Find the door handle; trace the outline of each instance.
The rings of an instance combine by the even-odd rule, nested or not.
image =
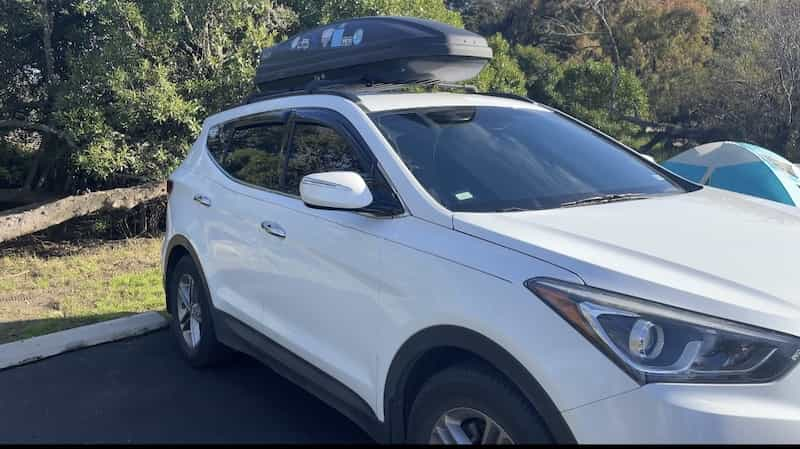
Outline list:
[[[274,222],[269,221],[265,221],[261,223],[261,228],[265,231],[271,235],[281,238],[286,238],[286,231],[278,224]]]
[[[193,200],[206,207],[210,207],[211,205],[211,201],[208,197],[198,194],[193,197]]]

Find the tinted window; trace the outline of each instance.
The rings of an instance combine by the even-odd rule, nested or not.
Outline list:
[[[298,123],[295,127],[291,149],[287,165],[285,190],[289,193],[299,196],[299,185],[303,176],[314,173],[333,171],[354,171],[367,178],[369,174],[368,169],[357,156],[357,154],[346,139],[333,129],[322,125]]]
[[[222,132],[211,130],[209,134],[208,146],[211,153],[223,169],[234,178],[250,184],[275,190],[279,189],[281,162],[281,148],[284,137],[285,127],[282,123],[263,123],[239,128],[233,127]]]
[[[223,158],[224,148],[222,132],[222,126],[215,126],[209,129],[207,139],[207,147],[212,156],[220,165]]]
[[[684,191],[637,157],[610,141],[567,119],[547,110],[519,109],[492,107],[452,107],[380,113],[372,117],[413,174],[434,198],[450,210],[480,212],[513,209],[544,209],[558,207],[564,203],[602,195],[627,193],[648,194],[676,193]]]

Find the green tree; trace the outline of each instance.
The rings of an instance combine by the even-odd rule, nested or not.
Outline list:
[[[562,61],[610,61],[617,67],[630,70],[639,78],[647,91],[653,113],[661,119],[668,120],[683,112],[680,101],[685,100],[712,55],[711,31],[713,18],[704,0],[463,0],[454,4],[461,11],[468,28],[486,34],[499,32],[514,45],[533,46],[557,57]],[[612,109],[619,76],[616,72],[611,88],[612,93],[609,105]]]
[[[525,75],[520,68],[515,58],[510,45],[500,34],[495,34],[487,40],[493,51],[493,58],[482,71],[477,78],[472,81],[479,90],[488,92],[493,91],[511,93],[521,95],[526,95],[525,81],[526,83]]]
[[[641,117],[649,117],[649,110],[647,94],[640,81],[631,71],[623,68],[619,74],[619,83],[616,95],[616,110],[609,110],[607,106],[611,100],[611,86],[614,80],[616,69],[612,63],[608,62],[586,61],[588,62],[571,62],[566,65],[563,76],[556,85],[558,102],[555,106],[613,136],[635,147],[640,143],[638,136],[640,128],[622,118],[626,116]]]
[[[800,27],[800,2],[766,0],[740,4],[714,3],[714,12],[718,25],[714,34],[716,48],[709,69],[709,79],[703,90],[699,91],[694,119],[698,126],[720,134],[762,145],[795,160],[800,160]]]
[[[31,167],[41,181],[28,184],[58,193],[85,187],[96,189],[162,178],[187,151],[205,116],[241,100],[250,90],[259,51],[284,35],[297,19],[291,11],[267,1],[229,0],[156,0],[145,2],[122,0],[8,1],[10,8],[0,11],[0,72],[15,84],[13,89],[0,89],[0,128],[17,133],[23,130],[41,135],[39,152]]]
[[[83,54],[92,43],[80,38],[83,28],[92,26],[92,22],[82,23],[74,18],[75,8],[71,2],[54,0],[6,0],[0,10],[0,78],[4,79],[0,86],[0,152],[5,152],[3,159],[17,155],[13,160],[26,162],[26,166],[7,171],[4,182],[20,189],[0,190],[0,202],[36,200],[36,196],[29,193],[34,189],[50,188],[50,184],[63,184],[66,170],[54,170],[58,165],[63,166],[67,153],[78,148],[69,132],[58,128],[56,113],[56,102],[67,74],[63,61],[71,54]]]
[[[462,27],[463,23],[460,14],[447,8],[442,0],[340,0],[336,1],[324,0],[287,0],[285,4],[298,13],[300,20],[295,30],[296,31],[344,19],[367,16],[409,16],[435,20],[455,26]]]
[[[550,105],[561,104],[561,99],[557,88],[558,82],[564,77],[564,64],[554,55],[539,47],[518,45],[514,49],[514,54],[525,77],[526,81],[527,96],[539,102]]]
[[[583,23],[587,12],[584,8],[572,8],[574,2],[561,0],[465,0],[452,5],[461,13],[467,28],[484,35],[499,33],[513,44],[540,47],[565,59],[575,53],[579,39],[569,33],[564,33],[556,24],[565,24],[569,22]]]
[[[687,111],[682,106],[694,92],[700,77],[704,76],[705,69],[712,56],[711,32],[713,28],[711,13],[703,0],[673,0],[665,1],[643,0],[628,0],[610,17],[619,49],[622,64],[638,76],[647,90],[653,114],[661,120],[672,121],[680,120]]]

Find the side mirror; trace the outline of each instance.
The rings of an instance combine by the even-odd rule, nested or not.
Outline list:
[[[373,197],[363,178],[355,172],[327,172],[311,174],[303,177],[300,184],[300,193],[302,201],[310,206],[324,208],[350,210],[362,209],[370,205],[373,201]]]

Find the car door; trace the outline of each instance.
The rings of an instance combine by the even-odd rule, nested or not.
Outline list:
[[[400,213],[402,208],[380,172],[375,162],[354,137],[341,117],[331,111],[319,110],[296,110],[293,116],[282,190],[287,196],[279,200],[283,207],[272,210],[263,217],[279,229],[283,235],[266,240],[264,251],[281,262],[274,266],[280,288],[271,290],[269,299],[265,301],[265,322],[274,340],[346,385],[370,404],[375,393],[375,348],[369,340],[376,335],[384,314],[379,303],[379,297],[384,283],[380,250],[383,241],[378,237],[393,220],[387,216]],[[299,182],[307,174],[328,171],[355,171],[364,176],[373,192],[375,209],[373,213],[317,209],[306,206],[299,197]]]
[[[201,194],[208,199],[206,229],[208,259],[205,263],[209,287],[215,307],[257,330],[264,331],[263,315],[265,296],[265,281],[269,281],[274,273],[269,255],[261,252],[265,234],[262,227],[263,217],[271,215],[270,209],[278,207],[263,199],[264,195],[275,195],[278,190],[283,162],[282,150],[287,138],[286,114],[276,112],[245,117],[226,123],[211,131],[209,152],[216,167],[210,177],[213,187],[210,192]]]

